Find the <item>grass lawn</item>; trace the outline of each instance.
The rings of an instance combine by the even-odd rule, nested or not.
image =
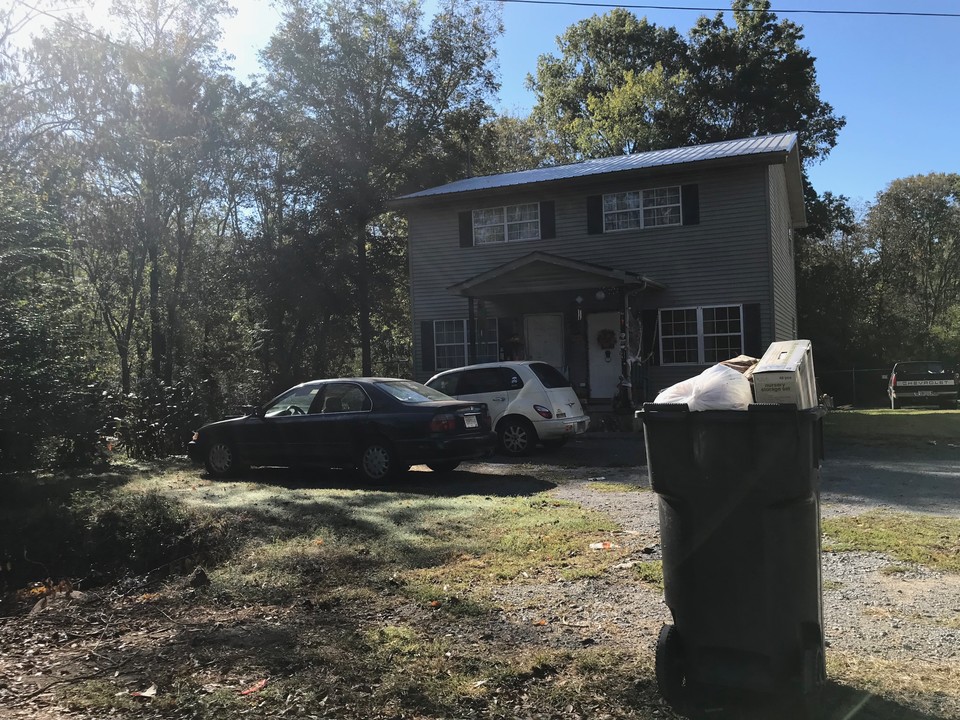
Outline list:
[[[876,510],[857,516],[826,519],[821,523],[824,534],[823,550],[829,552],[863,551],[885,553],[902,562],[914,563],[944,571],[960,574],[960,519],[947,517],[892,513],[880,510]]]
[[[633,571],[616,575],[608,570],[632,555],[621,542],[603,553],[588,548],[617,529],[608,517],[554,498],[533,476],[459,472],[438,484],[431,473],[414,472],[409,479],[379,488],[365,487],[345,475],[263,471],[237,482],[213,482],[181,462],[116,468],[98,475],[29,477],[8,485],[7,503],[0,507],[0,532],[5,546],[29,539],[31,563],[43,556],[45,574],[96,580],[95,604],[65,604],[53,595],[48,611],[27,616],[27,599],[2,609],[0,623],[0,700],[27,719],[55,706],[84,717],[215,719],[229,716],[358,719],[520,718],[669,720],[675,717],[656,691],[653,663],[654,628],[637,625],[629,642],[598,641],[564,622],[568,590],[615,582],[617,594],[649,593],[650,603],[659,603],[663,568],[658,560],[636,563]],[[883,673],[910,669],[831,650],[830,712],[824,720],[849,718],[848,710],[863,705],[873,720],[925,720],[940,716],[916,713],[917,697],[944,692],[954,677],[945,671],[905,685]],[[880,515],[823,523],[830,550],[872,549],[955,572],[957,521]],[[205,581],[192,586],[185,577],[196,564],[206,569]],[[595,492],[625,492],[633,487],[598,481]],[[521,605],[530,596],[554,598],[552,603]],[[520,620],[516,608],[531,609],[533,619]],[[14,558],[14,573],[28,568]],[[149,699],[130,694],[152,689]],[[863,695],[865,688],[887,699]]]
[[[595,644],[557,643],[563,624],[545,620],[525,627],[503,617],[497,588],[563,584],[596,578],[625,557],[627,549],[593,552],[588,544],[607,539],[616,526],[604,516],[538,492],[512,495],[510,484],[523,492],[523,478],[485,479],[458,472],[463,491],[442,491],[425,471],[390,488],[368,489],[334,474],[313,487],[292,472],[261,473],[251,480],[215,483],[176,463],[163,469],[113,473],[102,487],[88,477],[77,494],[49,479],[44,489],[47,510],[26,522],[46,529],[48,552],[59,544],[88,548],[103,565],[109,555],[140,559],[137,569],[162,566],[164,548],[173,556],[188,550],[206,569],[209,585],[187,587],[176,573],[189,571],[192,563],[170,556],[173,575],[148,574],[140,585],[101,575],[103,596],[89,620],[82,606],[44,612],[25,623],[0,625],[0,656],[29,658],[65,630],[68,634],[51,667],[43,660],[27,659],[39,682],[52,673],[60,680],[43,699],[75,712],[96,716],[221,718],[230,715],[351,718],[465,718],[571,717],[673,718],[655,690],[651,642],[625,650]],[[156,685],[156,695],[147,701],[129,693]],[[113,543],[97,540],[110,529]],[[7,668],[0,658],[0,688]],[[17,523],[15,511],[0,520]],[[551,619],[549,607],[537,615]],[[63,562],[78,563],[68,552]],[[24,502],[37,497],[27,489]]]
[[[930,441],[960,443],[960,410],[904,409],[899,410],[881,409],[862,410],[838,410],[829,412],[824,419],[824,432],[826,437],[864,444],[872,444],[913,446],[925,444]]]

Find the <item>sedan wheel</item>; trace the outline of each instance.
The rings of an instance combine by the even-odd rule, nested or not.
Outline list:
[[[524,420],[510,419],[501,424],[498,433],[500,450],[507,455],[517,457],[527,455],[531,450],[536,440],[532,426]]]
[[[396,463],[392,449],[385,443],[381,441],[374,441],[366,445],[361,452],[358,463],[358,470],[365,479],[372,481],[381,481],[388,478],[397,470]]]
[[[235,452],[232,446],[225,442],[219,441],[212,444],[207,451],[205,463],[206,468],[210,475],[217,478],[227,477],[235,472],[238,465]]]

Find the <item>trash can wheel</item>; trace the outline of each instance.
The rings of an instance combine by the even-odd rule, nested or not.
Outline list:
[[[686,677],[683,649],[679,633],[674,625],[666,624],[662,626],[657,641],[655,659],[655,673],[657,685],[661,695],[674,709],[678,709],[683,703],[685,693]]]

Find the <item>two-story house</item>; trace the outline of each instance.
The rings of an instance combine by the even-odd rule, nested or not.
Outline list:
[[[423,381],[437,371],[472,363],[509,359],[542,359],[565,371],[583,398],[602,403],[614,397],[621,378],[632,381],[634,403],[649,399],[660,389],[743,352],[758,357],[771,341],[796,337],[796,315],[793,230],[805,224],[800,161],[795,133],[785,133],[461,180],[400,197],[392,203],[409,221],[409,255],[415,378]]]

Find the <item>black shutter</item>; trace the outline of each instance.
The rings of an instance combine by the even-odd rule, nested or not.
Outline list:
[[[657,326],[658,318],[658,309],[645,309],[641,311],[642,333],[642,346],[641,357],[647,365],[659,365],[659,334]]]
[[[760,303],[743,304],[743,318],[744,326],[743,331],[744,349],[744,353],[749,356],[759,358],[763,353],[761,334],[761,324]]]
[[[545,201],[540,203],[539,211],[540,213],[540,239],[551,239],[556,237],[555,210],[555,201]]]
[[[436,365],[434,347],[434,329],[432,321],[421,321],[421,339],[422,369],[425,371],[434,371]]]
[[[459,235],[460,247],[472,247],[474,243],[473,240],[473,234],[472,211],[459,212]]]
[[[699,197],[699,186],[696,184],[682,185],[681,190],[682,225],[694,225],[699,224],[700,220]]]
[[[587,230],[588,234],[603,234],[603,199],[601,195],[586,197],[587,207]]]

